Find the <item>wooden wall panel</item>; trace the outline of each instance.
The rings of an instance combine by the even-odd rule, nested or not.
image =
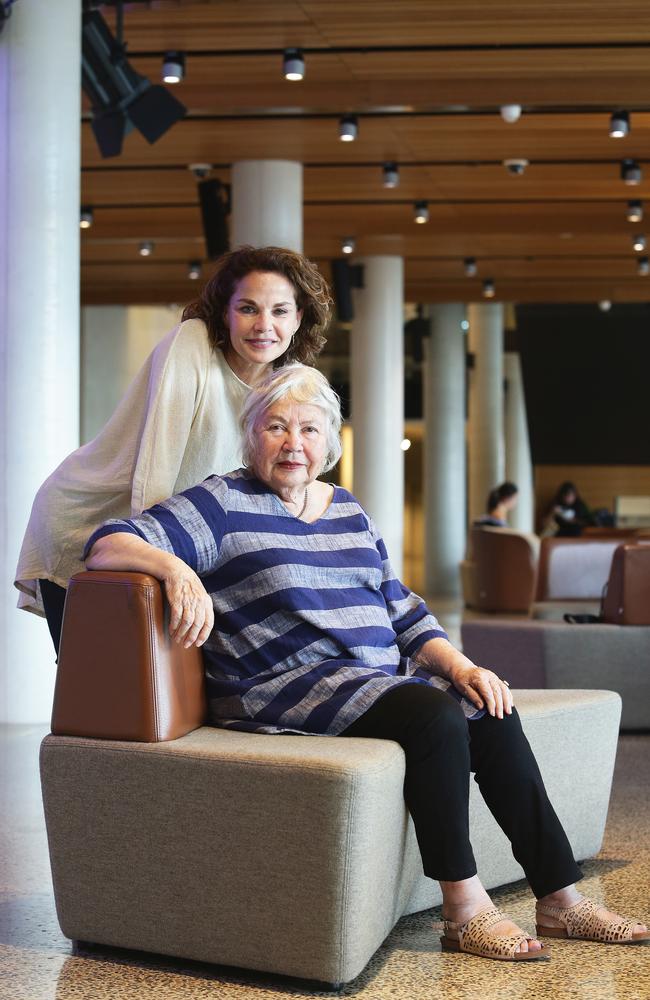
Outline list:
[[[537,518],[541,518],[551,503],[556,490],[563,481],[573,481],[587,504],[594,508],[604,507],[613,510],[615,495],[650,495],[650,466],[577,466],[555,465],[536,465],[534,470],[535,484],[535,495]]]

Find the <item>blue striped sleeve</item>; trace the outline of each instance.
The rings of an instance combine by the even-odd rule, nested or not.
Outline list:
[[[142,532],[129,520],[121,520],[111,519],[103,524],[95,530],[86,543],[81,558],[85,561],[88,557],[93,545],[102,537],[117,533],[130,533],[146,540]]]
[[[369,518],[369,527],[382,562],[382,581],[380,589],[385,601],[389,617],[396,636],[396,643],[402,656],[413,656],[427,640],[434,638],[448,638],[447,634],[420,596],[406,588],[397,577],[390,562],[385,544],[373,522]]]
[[[227,513],[222,502],[228,493],[227,486],[217,476],[153,506],[139,515],[129,519],[108,521],[94,532],[85,547],[84,559],[93,545],[100,537],[117,532],[131,532],[155,547],[175,555],[202,576],[212,572],[217,564],[220,546],[226,529]]]

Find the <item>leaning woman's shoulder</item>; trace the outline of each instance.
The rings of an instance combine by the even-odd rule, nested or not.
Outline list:
[[[211,351],[207,328],[201,319],[189,319],[179,323],[167,336],[161,343],[168,341],[170,348],[183,351],[196,350],[207,356]]]

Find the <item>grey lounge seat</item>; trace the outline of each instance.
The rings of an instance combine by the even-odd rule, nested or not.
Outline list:
[[[650,729],[650,626],[603,624],[569,624],[551,621],[498,621],[478,620],[462,623],[461,632],[463,651],[474,661],[493,668],[513,686],[566,689],[571,688],[591,688],[615,690],[622,698],[621,729]]]
[[[255,735],[203,726],[161,743],[92,737],[61,734],[63,688],[59,684],[54,734],[45,738],[41,752],[42,785],[57,911],[63,932],[70,938],[336,983],[349,981],[358,975],[400,916],[440,903],[439,886],[423,875],[412,824],[403,803],[404,755],[395,742],[325,737]],[[614,693],[594,691],[520,691],[516,696],[524,727],[542,769],[552,799],[579,859],[596,855],[602,842],[616,748],[620,701]],[[488,888],[522,877],[509,846],[471,783],[471,831],[480,873]],[[145,576],[147,632],[154,647],[165,642],[158,585]],[[138,612],[129,573],[113,586],[105,573],[79,586],[125,590],[121,615]],[[97,640],[88,609],[84,615],[66,614],[61,663],[70,662],[75,629],[89,628]],[[131,656],[128,623],[111,619],[112,656],[124,642],[124,658]],[[83,722],[83,675],[79,675],[73,693]],[[155,719],[164,717],[164,691],[153,698]],[[97,661],[79,656],[86,677],[93,678]],[[155,654],[142,673],[155,680],[159,663]],[[97,671],[96,686],[113,683],[110,671]]]

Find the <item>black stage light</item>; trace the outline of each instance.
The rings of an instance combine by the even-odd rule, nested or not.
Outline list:
[[[83,13],[82,28],[82,86],[92,105],[92,126],[102,157],[120,155],[124,138],[135,126],[149,143],[154,143],[174,124],[186,114],[186,108],[163,85],[152,85],[149,80],[137,73],[129,64],[119,28],[117,38],[113,36],[100,13],[94,9]]]
[[[216,178],[199,181],[197,185],[201,210],[207,258],[213,261],[229,250],[229,238],[227,218],[230,211],[229,187]]]

